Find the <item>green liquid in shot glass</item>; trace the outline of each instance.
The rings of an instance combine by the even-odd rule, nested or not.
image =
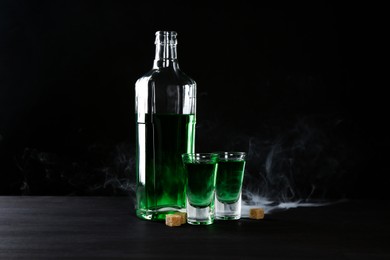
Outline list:
[[[185,163],[185,166],[187,174],[187,197],[189,202],[191,206],[200,208],[210,206],[214,200],[214,196],[216,179],[216,173],[217,167],[216,163]]]
[[[245,164],[245,160],[240,160],[228,161],[220,160],[218,163],[218,168],[216,182],[216,195],[219,202],[225,203],[229,203],[229,204],[237,202],[239,198],[241,190],[243,180]]]

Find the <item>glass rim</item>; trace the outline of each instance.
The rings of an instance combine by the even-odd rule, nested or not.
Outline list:
[[[217,152],[213,152],[215,153],[219,156],[218,157],[224,156],[224,157],[228,156],[226,157],[233,156],[241,156],[246,157],[247,155],[247,153],[246,152],[236,151],[215,151]]]
[[[184,153],[181,155],[213,155],[218,153],[212,152],[203,152],[205,153],[201,152],[198,152],[194,153]]]
[[[210,161],[217,160],[218,158],[218,154],[214,153],[183,153],[181,157],[182,157],[183,160],[206,160]]]
[[[247,154],[246,152],[238,151],[216,151],[212,153],[221,154],[227,154],[242,155],[247,155]]]
[[[245,162],[247,155],[247,153],[246,152],[236,151],[216,151],[218,152],[214,152],[218,155],[218,159],[223,161],[230,160],[244,160]]]

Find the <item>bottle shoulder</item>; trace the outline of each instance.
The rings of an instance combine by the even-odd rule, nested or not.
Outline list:
[[[145,83],[154,82],[158,84],[166,84],[173,85],[171,84],[180,85],[196,85],[196,82],[189,76],[185,73],[179,69],[175,69],[168,67],[170,68],[165,68],[153,69],[148,72],[141,77],[137,80],[136,84],[140,84]]]

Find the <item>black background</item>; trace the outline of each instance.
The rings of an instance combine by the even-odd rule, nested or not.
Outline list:
[[[197,3],[188,1],[38,1],[0,1],[0,195],[121,195],[133,191],[134,177],[134,82],[151,68],[154,56],[154,33],[159,30],[174,30],[178,32],[178,55],[181,69],[198,83],[196,151],[241,150],[248,152],[246,183],[248,190],[282,200],[306,198],[388,198],[387,187],[389,144],[386,109],[387,101],[384,91],[387,83],[379,78],[387,72],[379,64],[383,59],[384,18],[381,7],[331,4],[264,6],[253,1]]]

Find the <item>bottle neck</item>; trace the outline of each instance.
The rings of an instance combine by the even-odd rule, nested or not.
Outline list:
[[[155,57],[153,67],[154,69],[170,67],[177,68],[179,67],[177,57],[177,47],[176,32],[160,31],[156,33],[156,38],[155,42],[156,48]]]

